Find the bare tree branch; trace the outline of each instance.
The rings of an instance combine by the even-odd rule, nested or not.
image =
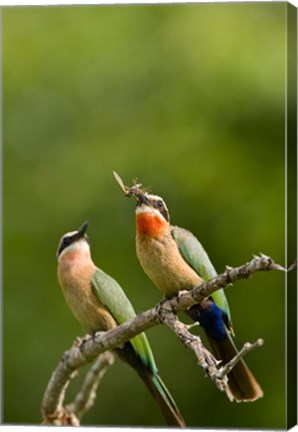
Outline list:
[[[96,396],[96,392],[101,380],[109,368],[113,364],[115,360],[114,355],[109,350],[98,356],[98,357],[88,372],[86,376],[82,386],[74,401],[70,404],[68,404],[66,408],[68,412],[72,413],[80,420],[87,411],[93,406]]]
[[[77,369],[92,361],[100,354],[108,350],[112,350],[144,331],[163,322],[170,327],[176,334],[181,342],[193,349],[200,365],[206,370],[211,378],[222,391],[226,389],[226,376],[230,369],[219,373],[218,362],[213,356],[202,344],[200,338],[188,332],[187,327],[177,319],[176,314],[200,302],[217,290],[223,288],[240,279],[247,279],[257,272],[275,270],[286,271],[283,267],[276,263],[268,256],[262,254],[258,256],[254,256],[252,260],[241,266],[234,268],[227,266],[225,272],[189,291],[182,291],[171,299],[163,300],[155,307],[139,314],[134,318],[107,332],[98,333],[93,337],[85,337],[82,343],[75,342],[71,349],[66,351],[52,375],[45,392],[42,403],[41,409],[45,424],[55,424],[52,419],[56,419],[60,416],[65,416],[69,421],[73,420],[74,413],[68,411],[63,405],[66,389],[71,379],[75,376]],[[256,346],[255,344],[249,349],[245,348],[241,353],[239,358],[231,360],[228,367],[233,367],[245,353]]]
[[[170,310],[163,307],[160,312],[162,318],[164,323],[173,331],[181,342],[183,344],[188,348],[192,349],[196,356],[198,364],[202,367],[218,388],[221,391],[226,391],[228,388],[228,383],[227,374],[222,375],[224,376],[219,376],[219,372],[218,367],[220,363],[204,346],[202,342],[200,337],[189,332],[189,328],[193,327],[193,325],[187,325],[178,320],[177,316]]]
[[[217,374],[217,378],[220,379],[224,378],[228,374],[241,358],[242,358],[249,352],[255,348],[258,347],[262,346],[264,343],[263,339],[259,339],[254,343],[252,344],[248,342],[245,343],[240,351],[236,354],[234,358],[232,359],[222,367],[219,370]]]
[[[220,391],[225,391],[230,400],[234,400],[229,391],[228,382],[228,374],[241,358],[242,358],[250,351],[255,348],[263,345],[263,340],[259,339],[253,344],[247,342],[231,361],[221,367],[221,361],[217,360],[212,353],[209,352],[202,343],[201,338],[189,332],[189,329],[194,327],[194,325],[187,325],[182,323],[172,311],[163,307],[160,313],[164,323],[174,332],[182,344],[193,351],[197,358],[198,364],[204,369],[206,373],[216,385]]]

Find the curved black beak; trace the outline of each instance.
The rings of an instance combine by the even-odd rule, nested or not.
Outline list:
[[[85,221],[81,227],[80,227],[78,231],[75,235],[76,239],[80,239],[80,238],[84,237],[85,234],[88,227],[89,223],[87,220],[86,223]]]
[[[152,204],[150,202],[150,201],[146,195],[141,193],[137,193],[139,194],[136,194],[137,200],[137,205],[145,204],[148,205]]]

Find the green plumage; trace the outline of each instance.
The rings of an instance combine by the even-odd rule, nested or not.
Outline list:
[[[177,244],[179,251],[187,263],[197,272],[200,277],[206,281],[218,275],[206,252],[201,244],[195,236],[188,230],[175,226],[172,230],[172,234]],[[230,322],[231,320],[229,306],[223,289],[220,289],[212,294],[212,299],[227,315]]]
[[[134,309],[118,282],[110,276],[97,268],[92,280],[92,290],[101,303],[108,309],[115,320],[119,324],[121,324],[136,316]],[[153,374],[157,374],[157,369],[149,343],[145,334],[142,333],[130,340],[133,347],[138,356],[140,356],[143,361]]]
[[[175,402],[159,374],[146,334],[142,333],[133,338],[120,349],[116,350],[119,356],[137,371],[160,408],[169,426],[174,426],[185,427],[185,422]],[[119,284],[111,277],[101,270],[97,268],[92,278],[92,291],[113,317],[119,325],[136,316],[136,314],[130,302]]]

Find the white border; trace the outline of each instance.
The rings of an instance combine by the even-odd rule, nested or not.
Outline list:
[[[237,3],[277,2],[284,1],[285,3],[289,3],[298,8],[298,0],[292,0],[288,1],[282,0],[218,0],[186,0],[135,0],[90,0],[86,1],[78,0],[30,0],[32,1],[24,0],[0,0],[0,7],[4,6],[8,7],[17,6],[49,6],[82,5],[80,6],[101,5],[128,4],[156,4],[160,3],[164,4],[191,3],[228,3],[232,2]],[[80,427],[80,429],[89,432],[107,431],[111,432],[140,431],[145,431],[141,428],[117,427],[88,427]],[[27,430],[34,430],[38,427],[38,430],[48,430],[48,427],[31,425],[26,426],[22,425],[17,426],[9,425],[5,425],[1,424],[1,430],[6,431],[23,432]],[[73,427],[63,427],[63,431],[73,431]],[[208,430],[200,428],[195,430],[212,432],[213,428]],[[291,431],[298,431],[298,427],[296,425]],[[154,431],[163,431],[166,429],[159,429],[155,428]],[[0,103],[2,102],[1,91],[0,87]],[[286,197],[285,204],[286,206],[287,194],[286,192],[285,197]],[[1,117],[0,120],[0,132],[1,130]],[[1,50],[1,39],[0,41],[0,52]],[[242,432],[246,431],[242,428]],[[2,147],[0,144],[0,150]],[[226,431],[222,429],[222,432]],[[146,429],[150,430],[151,428]]]
[[[224,3],[235,2],[239,3],[246,2],[252,3],[253,2],[279,2],[284,0],[242,0],[243,1],[235,0],[193,0],[151,0],[90,0],[86,1],[78,0],[33,0],[29,1],[23,0],[0,0],[0,6],[50,6],[73,5],[98,5],[102,4],[106,5],[119,4],[146,4],[169,3]],[[297,6],[298,0],[292,0],[288,3],[291,3]]]

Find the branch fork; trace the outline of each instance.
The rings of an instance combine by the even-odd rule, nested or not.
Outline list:
[[[232,360],[223,366],[221,366],[221,361],[217,360],[211,352],[205,348],[199,336],[192,334],[189,330],[198,324],[197,323],[189,325],[182,323],[171,309],[165,306],[166,302],[162,302],[158,305],[157,310],[161,322],[169,327],[176,335],[182,344],[193,351],[196,356],[198,364],[205,370],[206,375],[210,377],[220,391],[225,391],[229,397],[228,386],[228,374],[239,361],[250,351],[257,347],[261,346],[265,342],[261,339],[259,339],[253,344],[248,342],[244,344],[243,348],[236,354]]]

